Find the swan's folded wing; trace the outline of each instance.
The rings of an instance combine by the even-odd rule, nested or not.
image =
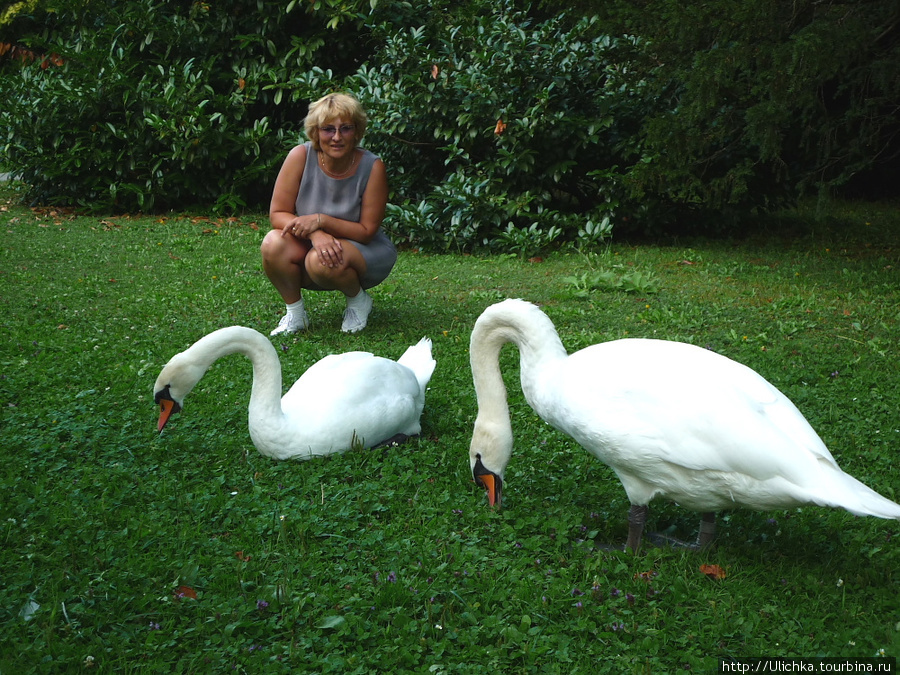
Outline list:
[[[800,485],[815,479],[820,463],[837,466],[827,448],[796,407],[772,385],[750,368],[703,349],[680,343],[650,340],[629,340],[619,354],[605,353],[602,373],[586,381],[590,348],[571,356],[560,384],[569,399],[559,415],[571,417],[552,424],[560,428],[569,427],[569,432],[586,447],[607,448],[613,456],[600,458],[612,465],[623,461],[633,466],[662,461],[691,470],[737,472],[761,481],[779,475]]]

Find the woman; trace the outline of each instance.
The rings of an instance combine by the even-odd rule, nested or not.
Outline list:
[[[380,227],[385,214],[388,192],[386,169],[382,161],[371,152],[358,147],[366,129],[367,117],[358,101],[347,94],[330,94],[311,104],[305,122],[305,131],[309,141],[292,149],[285,160],[275,183],[269,214],[272,229],[264,238],[261,247],[264,272],[286,302],[287,312],[270,335],[296,332],[310,326],[300,290],[338,290],[346,296],[347,304],[341,329],[348,333],[358,332],[366,326],[374,302],[365,290],[378,284],[388,276],[397,258],[396,248]]]

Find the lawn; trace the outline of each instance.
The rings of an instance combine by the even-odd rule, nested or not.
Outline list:
[[[559,250],[535,259],[426,254],[405,249],[390,280],[374,290],[375,312],[365,332],[346,336],[339,331],[342,304],[331,294],[309,295],[310,332],[272,339],[281,357],[286,389],[310,364],[330,353],[361,349],[394,359],[423,335],[432,338],[437,367],[427,395],[422,435],[403,446],[295,462],[275,462],[257,454],[246,431],[251,364],[237,355],[216,362],[160,436],[151,387],[164,362],[203,335],[236,323],[269,333],[284,308],[259,269],[258,246],[268,221],[260,214],[225,220],[180,213],[154,217],[98,216],[17,206],[9,189],[0,198],[0,297],[4,338],[0,344],[0,433],[5,460],[0,471],[0,673],[333,673],[715,673],[719,659],[760,656],[897,657],[900,653],[900,524],[817,507],[771,512],[721,513],[716,547],[702,552],[650,545],[634,556],[615,548],[625,542],[628,501],[613,472],[533,415],[517,386],[518,354],[509,346],[503,353],[516,446],[505,485],[503,510],[492,510],[469,476],[468,444],[477,408],[467,360],[471,325],[488,304],[518,296],[542,305],[570,351],[623,336],[664,338],[701,344],[752,367],[787,394],[816,428],[844,470],[893,500],[900,500],[900,244],[900,210],[894,205],[835,205],[828,220],[799,210],[735,241],[615,242],[602,251]],[[648,529],[695,537],[699,517],[672,504],[653,502]],[[725,578],[705,576],[700,565],[718,565]]]

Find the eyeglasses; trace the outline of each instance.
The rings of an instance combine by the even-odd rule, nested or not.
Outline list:
[[[338,128],[331,126],[319,127],[320,136],[321,135],[327,138],[333,137],[339,130],[342,136],[352,135],[354,133],[356,126],[351,124],[345,124],[347,125],[342,125]]]

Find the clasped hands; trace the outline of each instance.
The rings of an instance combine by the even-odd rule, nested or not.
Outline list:
[[[306,239],[310,241],[313,249],[317,252],[319,261],[326,267],[335,267],[343,263],[342,246],[340,241],[321,229],[321,216],[317,214],[296,217],[282,228],[282,236],[290,234],[299,239]]]

